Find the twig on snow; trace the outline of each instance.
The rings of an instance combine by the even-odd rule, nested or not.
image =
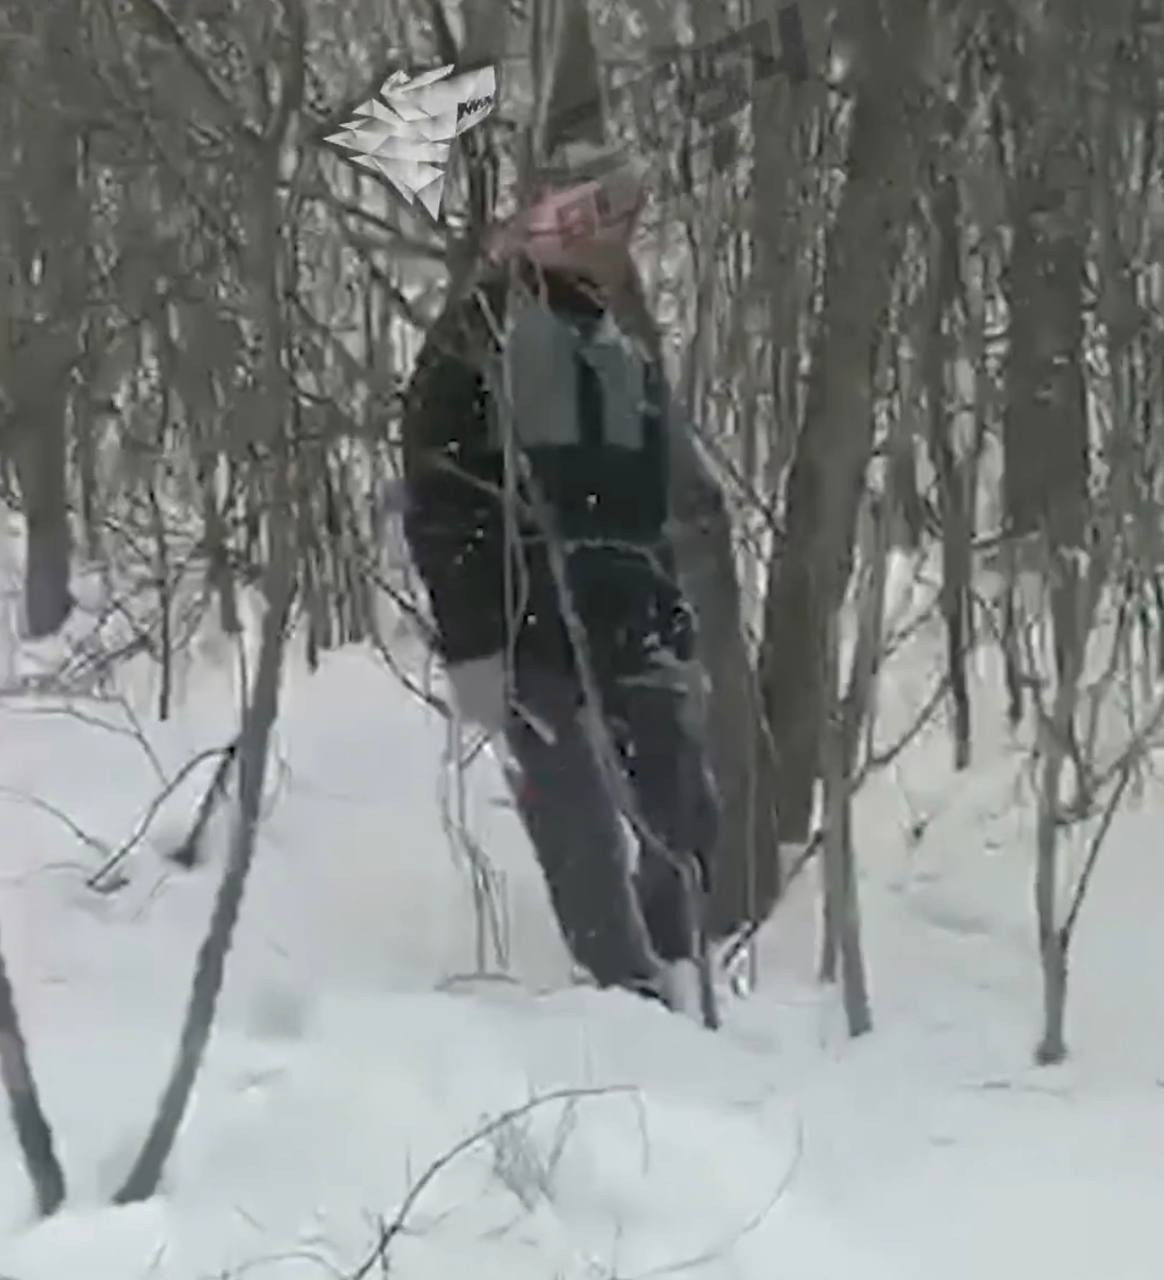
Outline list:
[[[130,856],[144,838],[162,806],[189,775],[203,762],[216,756],[220,756],[229,761],[234,744],[225,748],[212,748],[199,753],[186,763],[178,773],[155,797],[127,841],[86,881],[87,887],[100,891],[107,891],[111,887],[102,883],[106,878]],[[224,769],[221,762],[214,776],[217,780]],[[171,860],[181,861],[176,853]],[[190,838],[181,847],[186,848]]]
[[[500,1130],[535,1111],[557,1102],[573,1102],[582,1098],[611,1096],[620,1094],[637,1095],[639,1091],[635,1086],[606,1086],[602,1087],[562,1089],[542,1095],[520,1106],[501,1113],[458,1142],[430,1165],[412,1187],[391,1222],[381,1226],[377,1243],[363,1263],[348,1276],[346,1280],[365,1280],[377,1267],[384,1268],[392,1242],[406,1230],[408,1219],[419,1199],[433,1182],[456,1160]]]
[[[104,841],[86,831],[64,812],[36,795],[6,786],[0,785],[0,797],[6,797],[29,805],[49,815],[67,827],[76,838],[105,858],[109,856],[110,846]]]

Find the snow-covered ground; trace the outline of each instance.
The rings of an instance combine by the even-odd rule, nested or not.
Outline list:
[[[1040,1012],[1031,915],[1031,809],[1017,752],[1001,729],[1000,674],[984,663],[976,693],[978,762],[968,775],[952,774],[946,730],[938,723],[862,793],[857,811],[864,922],[876,1026],[870,1037],[848,1042],[836,993],[815,984],[815,877],[804,875],[763,936],[757,990],[744,1001],[725,996],[727,1025],[718,1036],[631,997],[573,986],[532,859],[488,759],[471,771],[473,827],[506,876],[513,982],[447,982],[474,967],[472,895],[442,827],[438,798],[445,727],[369,654],[346,650],[288,678],[266,819],[210,1050],[161,1197],[141,1207],[106,1207],[140,1142],[171,1064],[190,979],[223,863],[220,837],[206,865],[188,874],[164,860],[208,777],[209,761],[178,791],[125,862],[128,885],[103,897],[83,884],[102,858],[61,817],[115,852],[135,830],[168,773],[232,735],[237,699],[230,661],[210,650],[185,675],[178,718],[160,726],[137,701],[152,763],[118,705],[0,698],[0,930],[42,1093],[71,1185],[67,1210],[38,1225],[10,1130],[0,1127],[0,1275],[15,1280],[352,1276],[425,1168],[496,1115],[554,1090],[595,1089],[572,1106],[549,1102],[466,1151],[425,1188],[391,1254],[394,1276],[537,1280],[684,1275],[710,1280],[1157,1280],[1164,1272],[1157,1225],[1164,1196],[1164,802],[1151,800],[1117,820],[1079,930],[1069,1021],[1072,1061],[1044,1071],[1030,1065]],[[887,716],[904,722],[929,689],[939,645],[925,634],[892,668],[883,696]]]

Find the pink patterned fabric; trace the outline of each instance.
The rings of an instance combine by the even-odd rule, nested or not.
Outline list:
[[[521,213],[495,230],[489,246],[490,256],[497,262],[519,251],[546,268],[568,269],[592,261],[595,252],[623,253],[646,197],[640,170],[626,163],[609,174],[546,191]]]

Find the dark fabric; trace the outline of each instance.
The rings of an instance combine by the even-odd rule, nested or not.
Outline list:
[[[505,575],[506,548],[501,495],[505,479],[503,457],[492,441],[488,362],[494,351],[489,324],[472,294],[440,320],[420,354],[407,397],[403,426],[404,468],[408,499],[404,525],[413,559],[429,593],[441,652],[450,663],[483,656],[507,646]],[[557,532],[570,549],[568,572],[579,611],[597,652],[614,662],[620,649],[660,638],[666,643],[680,643],[691,622],[675,580],[674,557],[664,531],[668,514],[666,433],[661,372],[647,361],[648,412],[642,449],[610,448],[593,429],[579,445],[526,448],[532,471],[556,521]],[[521,565],[513,564],[513,582],[528,581],[516,646],[552,665],[570,667],[571,658],[541,531],[527,509],[518,524]],[[584,292],[559,279],[547,278],[549,303],[581,325],[597,323],[602,312]],[[503,325],[507,281],[495,278],[483,282],[480,289],[497,326]],[[593,380],[581,378],[577,390],[585,421],[599,412]]]
[[[635,886],[655,951],[666,961],[693,958],[693,930],[697,922],[690,918],[687,887],[676,860],[694,856],[703,891],[710,885],[719,813],[697,728],[691,724],[686,695],[674,688],[635,683],[633,675],[617,682],[603,699],[641,817],[653,838],[640,838]],[[673,857],[660,852],[657,840]]]
[[[428,590],[440,647],[448,661],[458,661],[499,651],[504,645],[504,602],[501,565],[497,550],[503,538],[499,503],[467,478],[444,467],[462,467],[469,476],[497,483],[501,477],[488,475],[482,458],[465,447],[482,412],[483,382],[460,353],[463,342],[454,318],[439,324],[421,352],[410,387],[403,427],[403,455],[407,497],[403,528],[416,567]]]
[[[670,860],[647,839],[632,879],[620,815],[583,723],[581,686],[542,532],[530,513],[517,513],[517,562],[507,576],[503,462],[490,393],[497,354],[482,308],[472,297],[451,309],[435,328],[417,362],[404,417],[405,532],[432,605],[441,653],[450,664],[513,648],[516,702],[554,734],[550,745],[516,712],[506,735],[521,774],[515,793],[567,945],[600,985],[659,990],[660,958],[673,960],[692,956],[692,924],[684,885]],[[543,389],[578,427],[575,444],[522,444],[564,545],[570,596],[584,628],[590,665],[641,816],[668,848],[705,861],[715,846],[716,803],[681,683],[661,688],[642,681],[694,656],[694,618],[677,585],[675,556],[665,533],[668,511],[666,393],[660,369],[648,362],[643,381],[643,419],[619,417],[619,447],[607,440],[602,398],[610,384],[571,367],[572,339],[549,349],[555,362],[525,401],[538,406]],[[549,304],[583,334],[602,312],[580,289],[560,279],[547,278]],[[507,280],[486,280],[480,289],[496,327],[503,326]],[[520,608],[507,608],[506,585],[527,586]],[[506,634],[510,615],[516,619],[517,636]],[[574,385],[562,388],[559,368]],[[532,434],[553,441],[549,429]]]
[[[552,746],[520,716],[515,716],[507,740],[521,771],[515,799],[540,862],[563,935],[574,957],[604,986],[641,987],[659,960],[693,959],[693,928],[686,888],[674,862],[650,839],[640,841],[638,865],[632,878],[616,799],[604,776],[582,718],[582,696],[577,682],[552,668],[518,666],[516,693],[521,706],[553,731]],[[619,751],[639,816],[674,856],[694,855],[704,866],[716,839],[716,803],[682,689],[646,686],[627,675],[608,684],[601,693],[609,733]]]
[[[658,976],[658,966],[630,878],[623,833],[599,766],[578,717],[577,687],[552,667],[524,671],[519,690],[520,702],[555,735],[551,746],[521,718],[515,716],[507,739],[520,771],[515,800],[545,877],[552,906],[569,951],[600,986],[649,987]]]

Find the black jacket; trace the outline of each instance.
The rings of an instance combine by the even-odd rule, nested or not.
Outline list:
[[[450,664],[498,652],[515,638],[517,658],[570,667],[572,651],[563,624],[542,530],[520,499],[511,580],[516,592],[525,581],[524,610],[506,600],[506,532],[502,496],[506,479],[499,413],[491,387],[496,386],[498,347],[493,334],[504,330],[508,281],[499,275],[488,278],[436,323],[418,359],[406,399],[403,430],[405,480],[408,496],[404,527],[412,556],[429,594],[443,656]],[[667,397],[661,368],[643,354],[643,414],[630,447],[603,440],[598,388],[585,378],[559,377],[535,360],[512,372],[515,403],[524,377],[527,407],[530,394],[575,395],[580,440],[555,439],[555,424],[548,421],[521,445],[567,554],[570,586],[599,676],[639,667],[650,647],[659,643],[687,656],[690,650],[690,615],[675,581],[674,556],[664,531],[668,517]],[[584,329],[601,321],[603,310],[566,280],[550,278],[548,299],[556,315]]]

